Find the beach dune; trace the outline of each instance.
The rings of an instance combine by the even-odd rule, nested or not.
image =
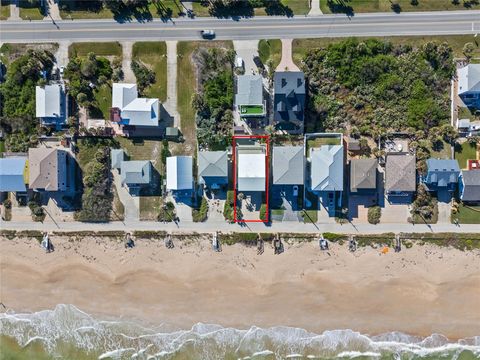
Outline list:
[[[79,239],[55,236],[52,240],[56,248],[53,253],[45,254],[35,239],[1,239],[0,272],[0,300],[9,309],[18,312],[52,309],[58,304],[71,304],[91,314],[108,319],[128,319],[151,325],[164,325],[173,329],[188,328],[198,322],[218,324],[242,329],[254,325],[265,327],[281,325],[299,327],[315,332],[334,329],[351,329],[372,335],[393,331],[423,336],[439,333],[454,339],[480,335],[480,251],[463,252],[455,249],[416,244],[410,249],[382,254],[379,249],[363,248],[354,253],[349,252],[346,245],[332,244],[329,252],[320,252],[317,242],[286,243],[284,253],[276,256],[268,243],[262,255],[258,255],[255,248],[240,244],[225,246],[220,254],[213,252],[206,237],[175,243],[175,249],[166,249],[162,240],[137,240],[135,248],[126,250],[121,241],[91,237]]]

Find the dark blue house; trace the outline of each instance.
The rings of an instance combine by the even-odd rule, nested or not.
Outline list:
[[[460,169],[457,160],[445,159],[432,159],[427,159],[427,174],[424,179],[424,182],[427,186],[430,191],[446,190],[450,191],[454,191],[458,185],[458,181],[460,173]]]

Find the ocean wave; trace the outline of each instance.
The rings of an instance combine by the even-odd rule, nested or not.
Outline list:
[[[62,350],[65,344],[72,344],[97,359],[263,359],[399,359],[435,358],[460,359],[480,359],[480,336],[464,339],[453,343],[441,334],[433,334],[425,339],[398,332],[392,332],[376,336],[369,336],[348,329],[326,331],[321,334],[313,333],[303,329],[283,326],[264,328],[254,326],[245,330],[224,327],[217,325],[200,323],[196,324],[189,330],[167,331],[160,328],[148,328],[128,321],[106,321],[96,319],[72,305],[57,305],[55,309],[23,314],[8,312],[0,314],[0,334],[13,338],[22,346],[28,346],[33,343],[41,344],[44,349],[56,357],[63,358]]]

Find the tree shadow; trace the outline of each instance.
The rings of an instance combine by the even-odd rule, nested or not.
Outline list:
[[[294,14],[291,8],[286,5],[285,5],[278,0],[272,0],[267,3],[267,4],[265,8],[267,15],[272,16],[283,16],[292,17]]]
[[[208,2],[203,1],[202,5],[210,6],[209,9],[209,13],[213,16],[219,18],[231,18],[235,20],[242,18],[248,18],[254,16],[254,9],[252,5],[247,1],[242,1],[234,2],[227,4],[222,3],[224,2],[215,2],[211,4],[207,1]]]
[[[343,13],[347,15],[348,16],[354,16],[354,11],[353,7],[349,5],[350,1],[351,0],[327,0],[327,5],[332,13]]]

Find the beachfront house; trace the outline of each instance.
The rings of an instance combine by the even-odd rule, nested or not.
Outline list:
[[[480,169],[473,170],[463,170],[460,176],[459,181],[459,187],[460,199],[465,203],[473,205],[480,204]]]
[[[432,191],[444,190],[453,191],[457,188],[458,180],[460,173],[460,169],[457,160],[447,159],[437,159],[431,158],[426,161],[427,167],[427,174],[423,180],[429,190]]]
[[[28,179],[29,188],[35,191],[66,191],[69,187],[74,185],[68,182],[73,180],[73,178],[68,176],[68,163],[69,161],[67,152],[64,150],[53,148],[30,148],[28,152]]]
[[[416,190],[416,157],[408,154],[391,152],[387,154],[385,168],[385,190],[389,201],[394,202],[411,202],[411,201]]]
[[[276,128],[293,134],[299,134],[303,133],[304,125],[304,116],[306,93],[305,80],[304,73],[300,71],[281,71],[275,72],[274,79],[274,123]]]
[[[457,70],[458,84],[458,94],[466,106],[475,108],[480,109],[480,64],[470,64],[466,66]]]
[[[7,158],[0,158],[0,192],[25,192],[27,189],[25,180],[25,176],[27,159],[26,157],[9,157]]]
[[[259,75],[241,75],[237,77],[235,101],[235,106],[241,118],[263,117],[266,113],[265,108],[265,101],[263,97],[263,78]]]
[[[377,164],[378,164],[376,159],[352,159],[350,162],[350,192],[356,194],[370,194],[376,192],[377,188]]]
[[[193,190],[193,160],[191,156],[173,156],[167,158],[166,165],[166,186],[167,190],[171,191],[173,195],[181,196],[180,195],[190,196]]]
[[[160,107],[159,100],[154,98],[138,98],[137,84],[123,83],[114,83],[112,89],[112,105],[110,113],[110,119],[112,123],[116,125],[116,129],[117,133],[121,133],[126,136],[148,136],[163,135],[163,130],[159,128],[160,112]]]
[[[40,119],[41,124],[45,126],[54,126],[58,128],[65,124],[66,120],[65,109],[65,95],[61,85],[59,84],[51,84],[53,85],[36,86],[35,90],[36,94],[36,117]]]
[[[217,189],[228,184],[228,155],[227,151],[198,151],[198,183],[203,185],[206,188],[212,189]]]
[[[127,187],[130,192],[136,194],[141,188],[149,185],[151,181],[152,177],[152,166],[150,161],[146,160],[137,160],[133,161],[122,161],[120,165],[120,173],[121,181],[122,185]]]
[[[240,145],[236,147],[237,179],[236,184],[238,192],[257,192],[266,190],[266,148],[262,145]]]
[[[304,179],[305,159],[303,146],[274,146],[272,153],[272,178],[274,186],[285,187],[304,184]]]

